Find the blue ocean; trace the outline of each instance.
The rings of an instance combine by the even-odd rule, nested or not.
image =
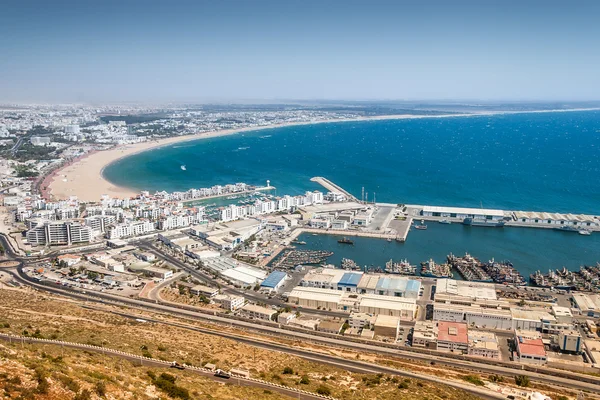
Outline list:
[[[277,194],[298,194],[307,190],[324,189],[308,180],[314,176],[324,176],[360,197],[363,186],[371,201],[375,195],[378,202],[494,208],[514,210],[600,214],[600,112],[596,111],[510,114],[501,115],[330,123],[270,129],[173,145],[138,154],[118,161],[105,169],[104,176],[115,184],[136,189],[173,191],[237,182],[264,185],[267,179],[277,188]],[[499,253],[495,258],[511,258],[511,254],[527,254],[520,262],[528,265],[527,270],[566,266],[572,268],[600,261],[600,233],[585,237],[575,236],[566,241],[563,233],[547,231],[535,241],[535,250],[531,251],[531,231],[512,238],[504,244],[506,251],[497,249],[503,246],[501,232],[470,235],[474,249],[488,248],[487,258]],[[467,250],[467,243],[460,249],[445,248],[443,239],[436,254]],[[447,235],[464,235],[461,231],[450,227]],[[547,248],[551,257],[535,258]],[[576,239],[579,246],[568,244]]]

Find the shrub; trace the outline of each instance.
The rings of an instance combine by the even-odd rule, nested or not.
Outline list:
[[[494,374],[496,375],[491,375],[489,379],[490,379],[491,382],[504,382],[504,377]]]
[[[73,400],[91,400],[91,392],[87,389],[83,389],[80,393],[76,394]]]
[[[161,351],[162,352],[167,350],[168,349],[164,346],[160,345],[157,347],[158,351]]]
[[[529,386],[530,382],[530,380],[528,376],[524,375],[517,375],[519,376],[515,376],[515,382],[518,386],[525,387]]]
[[[292,368],[288,366],[286,366],[283,370],[283,374],[293,374],[294,372]]]
[[[97,381],[96,384],[94,388],[99,397],[105,397],[106,395],[106,385],[104,381],[103,380],[101,381]]]
[[[331,389],[328,387],[324,385],[319,385],[316,390],[316,393],[322,395],[327,396],[331,395]]]
[[[310,382],[309,377],[307,375],[303,375],[300,380],[300,384],[309,384]]]
[[[80,385],[73,379],[70,377],[66,375],[58,375],[58,379],[64,386],[66,388],[71,391],[75,393],[78,393],[80,389]]]
[[[467,375],[462,377],[465,381],[469,382],[478,386],[484,386],[484,382],[481,380],[479,376],[475,375]]]
[[[404,382],[401,382],[398,386],[399,389],[405,389],[409,388],[409,384],[408,383],[403,381]]]

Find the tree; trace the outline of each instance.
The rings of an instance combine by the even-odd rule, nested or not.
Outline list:
[[[306,375],[304,375],[301,377],[300,384],[309,384],[310,382],[310,380],[308,376]]]
[[[285,366],[283,370],[283,374],[293,374],[294,372],[292,368],[288,366]]]

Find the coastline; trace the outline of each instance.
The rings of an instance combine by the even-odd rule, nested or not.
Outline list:
[[[65,199],[71,196],[75,196],[84,201],[99,201],[102,195],[123,198],[136,196],[140,190],[118,186],[105,179],[103,173],[106,167],[123,158],[143,152],[183,142],[231,135],[246,132],[251,132],[286,127],[332,123],[358,122],[388,120],[434,118],[467,117],[487,116],[503,114],[557,112],[578,111],[590,111],[598,109],[573,109],[569,110],[512,111],[494,111],[474,113],[427,115],[402,114],[396,115],[385,115],[369,117],[347,118],[300,122],[292,122],[280,124],[214,131],[167,138],[146,142],[119,146],[106,150],[92,152],[69,163],[45,177],[43,181],[45,197],[51,197],[55,199]]]

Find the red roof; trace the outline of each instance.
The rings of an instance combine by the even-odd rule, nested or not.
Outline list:
[[[546,353],[542,339],[527,339],[520,336],[518,338],[517,336],[518,353],[532,356],[545,357]]]
[[[438,341],[442,341],[468,344],[468,328],[466,323],[451,322],[445,321],[438,321]]]

